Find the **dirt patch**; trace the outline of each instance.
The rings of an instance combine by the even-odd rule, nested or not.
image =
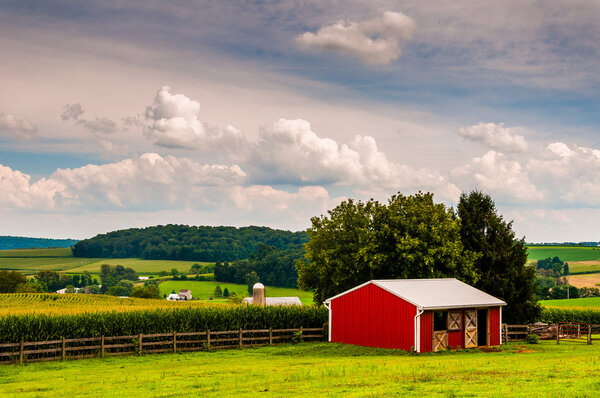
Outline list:
[[[489,353],[494,352],[500,352],[501,350],[497,347],[480,347],[479,350],[483,352]]]
[[[516,346],[517,350],[513,352],[518,353],[531,353],[535,352],[535,351],[522,346]]]

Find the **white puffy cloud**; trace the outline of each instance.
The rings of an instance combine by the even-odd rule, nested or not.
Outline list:
[[[17,119],[14,115],[10,114],[0,113],[0,136],[4,135],[10,138],[21,140],[28,140],[32,138],[33,134],[37,130],[36,126],[32,123],[26,120],[22,119]]]
[[[199,207],[210,203],[211,190],[242,183],[245,179],[245,172],[238,165],[202,165],[189,159],[170,156],[163,157],[154,153],[148,153],[136,158],[126,159],[119,162],[100,165],[90,164],[76,169],[58,169],[50,177],[31,183],[30,176],[3,166],[0,170],[0,188],[5,193],[0,200],[0,205],[5,208],[28,208],[42,210],[56,210],[69,211],[85,209],[131,209],[144,210],[186,206]]]
[[[443,194],[445,198],[456,199],[460,192],[456,187],[446,181],[439,172],[422,169],[417,169],[390,161],[383,152],[379,151],[375,139],[369,136],[357,136],[348,144],[339,145],[335,140],[321,137],[312,131],[310,123],[302,119],[294,120],[282,119],[260,130],[259,140],[251,150],[246,167],[251,171],[251,179],[260,183],[284,183],[301,185],[328,184],[348,186],[355,186],[363,192],[373,191],[377,192],[382,191],[395,193],[399,190],[430,190]]]
[[[459,135],[470,141],[478,142],[491,149],[507,152],[527,152],[528,148],[527,142],[523,136],[518,133],[523,130],[519,128],[510,128],[504,127],[504,123],[494,124],[496,123],[480,123],[474,125],[460,128]]]
[[[504,154],[492,150],[479,157],[473,158],[470,162],[463,166],[455,168],[451,173],[453,180],[459,182],[459,186],[466,190],[475,189],[480,189],[489,193],[495,198],[499,198],[506,202],[526,201],[538,201],[543,199],[544,195],[530,180],[527,171],[516,161],[509,158]]]
[[[411,37],[415,27],[415,22],[409,17],[399,12],[385,11],[382,17],[361,22],[347,21],[339,21],[331,25],[322,27],[315,33],[306,32],[296,37],[296,41],[305,49],[318,49],[332,51],[344,55],[357,57],[365,63],[371,65],[386,65],[400,57],[402,44]]]
[[[158,92],[154,99],[153,104],[146,109],[145,117],[147,124],[144,134],[158,146],[170,148],[202,149],[206,150],[217,149],[228,149],[233,150],[244,145],[245,139],[241,131],[230,125],[222,129],[208,126],[200,120],[200,103],[181,94],[171,94],[169,86],[164,86]]]
[[[535,158],[528,160],[527,169],[533,180],[544,185],[554,192],[551,199],[577,205],[583,204],[596,206],[600,204],[600,150],[591,148],[574,145],[570,147],[566,144],[561,142],[555,142],[550,144]]]

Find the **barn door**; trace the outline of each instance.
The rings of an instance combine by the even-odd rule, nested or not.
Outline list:
[[[477,310],[467,310],[464,312],[465,316],[465,336],[464,340],[465,344],[465,348],[470,348],[477,347]]]
[[[433,334],[433,351],[437,351],[446,350],[448,346],[448,335],[446,331],[434,331]]]

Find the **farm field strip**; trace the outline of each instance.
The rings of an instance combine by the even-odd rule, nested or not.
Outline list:
[[[576,273],[585,273],[600,272],[600,261],[590,260],[592,261],[574,261],[568,262],[569,266],[569,271],[571,274]]]
[[[177,302],[162,300],[156,300],[136,298],[122,298],[104,295],[72,294],[28,293],[13,293],[11,294],[0,294],[0,316],[30,314],[67,315],[96,312],[119,312],[140,310],[157,309],[161,308],[166,309],[192,307],[203,307],[208,304],[197,301]]]
[[[66,395],[114,397],[121,396],[125,387],[129,396],[175,396],[184,391],[189,395],[210,397],[241,396],[286,397],[293,396],[322,397],[447,396],[539,396],[552,397],[575,396],[596,396],[600,390],[597,374],[600,369],[600,345],[556,344],[552,342],[542,342],[537,345],[510,344],[503,346],[500,352],[485,352],[474,350],[410,356],[403,352],[327,343],[309,343],[250,349],[156,355],[31,364],[22,367],[9,365],[0,367],[0,390],[8,396],[24,397]]]
[[[249,296],[246,285],[234,284],[221,282],[207,281],[193,281],[168,281],[158,284],[162,295],[169,294],[173,289],[177,292],[181,289],[187,289],[191,290],[193,297],[206,302],[225,302],[229,301],[225,297],[218,298],[214,297],[215,286],[220,285],[222,292],[226,287],[230,293],[234,293],[239,296],[244,297]],[[275,287],[266,286],[265,288],[267,297],[299,297],[303,305],[313,304],[313,293],[304,291],[298,289]],[[209,296],[213,296],[213,300],[209,300]]]
[[[72,250],[69,248],[45,248],[43,249],[20,249],[4,250],[0,250],[0,257],[65,257],[72,257]]]
[[[544,259],[550,257],[558,257],[563,261],[579,261],[600,260],[600,248],[594,247],[583,247],[561,246],[528,246],[528,259],[535,260]]]
[[[600,287],[600,273],[593,273],[589,274],[568,275],[568,280],[571,285],[578,288],[585,287]]]
[[[600,310],[600,297],[588,297],[584,298],[559,299],[553,300],[543,300],[539,303],[547,307],[569,308],[580,309],[596,309]]]
[[[213,264],[208,262],[192,261],[162,260],[146,260],[135,258],[119,258],[115,259],[93,259],[93,261],[81,266],[75,268],[69,269],[69,272],[74,273],[81,273],[86,271],[93,273],[99,273],[101,269],[101,264],[120,265],[133,268],[137,272],[143,274],[155,274],[161,271],[169,271],[174,268],[181,272],[188,272],[193,264]]]
[[[7,270],[13,270],[20,271],[27,275],[35,274],[39,270],[67,271],[84,266],[88,264],[97,262],[100,259],[67,257],[24,257],[20,258],[4,257],[0,257],[0,269]]]

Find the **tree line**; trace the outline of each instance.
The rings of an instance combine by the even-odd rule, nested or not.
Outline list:
[[[73,255],[77,257],[108,258],[126,258],[130,257],[159,260],[178,260],[211,262],[222,261],[233,261],[247,259],[256,252],[260,244],[271,246],[282,250],[292,246],[301,245],[308,241],[308,235],[304,232],[293,232],[253,226],[240,228],[232,227],[221,227],[174,225],[169,224],[164,226],[156,226],[145,228],[135,228],[111,232],[80,241],[73,246]]]

